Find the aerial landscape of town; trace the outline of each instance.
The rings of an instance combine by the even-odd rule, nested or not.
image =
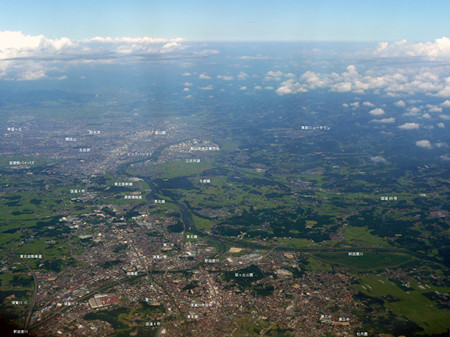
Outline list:
[[[0,336],[309,336],[319,337],[356,336],[449,336],[450,322],[450,239],[450,132],[450,39],[443,37],[426,43],[296,42],[193,42],[177,39],[123,38],[59,39],[8,31],[0,33]],[[7,41],[20,41],[6,48]]]

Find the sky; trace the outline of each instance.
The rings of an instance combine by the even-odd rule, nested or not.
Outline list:
[[[385,90],[387,94],[424,92],[437,97],[450,98],[450,21],[447,16],[450,11],[450,1],[430,0],[280,0],[276,1],[254,0],[166,0],[162,1],[140,0],[77,1],[67,0],[1,0],[0,5],[0,80],[34,81],[43,79],[64,80],[68,78],[68,69],[78,65],[125,64],[129,65],[147,61],[221,56],[227,58],[226,44],[214,41],[358,41],[373,42],[366,44],[356,44],[359,50],[352,50],[348,44],[330,43],[302,44],[302,55],[310,57],[310,70],[303,73],[297,68],[295,76],[275,75],[279,80],[274,89],[278,95],[296,94],[323,87],[338,92],[360,92]],[[237,64],[271,58],[270,47],[265,46],[264,55],[259,55],[247,44],[234,44],[234,59],[227,59]],[[341,62],[341,75],[314,72],[313,63],[322,68],[319,55]],[[359,65],[355,68],[358,59],[372,64],[374,69],[364,69]],[[280,60],[279,69],[267,69],[278,73],[284,65]],[[390,70],[390,64],[400,66]],[[283,49],[276,50],[283,56]],[[261,83],[254,85],[263,87]]]
[[[72,84],[96,83],[97,77],[116,78],[120,86],[127,84],[121,70],[133,77],[133,85],[154,80],[143,69],[155,64],[170,65],[170,72],[178,73],[179,83],[173,87],[174,95],[189,100],[229,90],[244,95],[272,94],[285,97],[326,92],[352,98],[341,107],[350,113],[366,113],[372,125],[411,134],[416,146],[428,150],[449,147],[447,143],[438,139],[424,139],[431,130],[440,135],[450,124],[450,6],[449,0],[238,0],[107,0],[0,0],[0,85],[7,87],[41,88],[42,84],[60,88],[71,88]],[[273,41],[368,42],[372,43],[292,43],[288,44],[216,43],[216,41]],[[157,74],[164,80],[166,75],[162,72]],[[387,106],[382,100],[392,101]]]
[[[183,38],[187,40],[199,41],[396,41],[405,39],[412,42],[429,41],[450,35],[450,21],[447,16],[450,11],[450,1],[446,0],[249,0],[106,0],[39,0],[1,0],[0,5],[0,31],[20,31],[24,34],[35,35],[44,35],[50,39],[65,37],[78,40],[99,36],[106,37],[124,37]]]

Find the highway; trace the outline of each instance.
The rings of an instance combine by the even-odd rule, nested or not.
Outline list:
[[[24,330],[28,329],[36,302],[38,286],[37,277],[35,273],[31,267],[28,264],[18,257],[2,249],[0,249],[0,253],[1,252],[16,261],[17,261],[23,265],[29,270],[33,277],[34,283],[34,288],[31,300],[30,305],[27,316],[24,323]]]

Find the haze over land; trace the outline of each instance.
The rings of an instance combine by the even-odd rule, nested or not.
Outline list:
[[[338,2],[319,1],[313,6],[305,1],[283,3],[276,8],[268,2],[229,2],[227,6],[197,1],[190,7],[183,3],[131,1],[128,5],[84,4],[80,10],[46,1],[41,6],[25,7],[21,17],[14,3],[0,4],[0,19],[5,28],[0,33],[0,321],[8,335],[57,336],[447,336],[449,327],[449,203],[450,43],[447,20],[442,19],[448,3],[435,1],[423,8],[419,1],[398,1],[383,12],[386,1]],[[36,19],[43,12],[52,17],[46,25]],[[420,17],[425,26],[421,31],[415,26]]]

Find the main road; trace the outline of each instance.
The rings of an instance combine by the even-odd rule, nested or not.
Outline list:
[[[29,326],[33,312],[34,307],[36,303],[36,299],[37,295],[38,285],[36,273],[34,271],[28,264],[18,257],[2,249],[0,249],[0,253],[1,252],[9,257],[14,260],[17,261],[23,265],[29,270],[33,277],[34,283],[34,288],[31,300],[30,305],[27,316],[24,323],[24,329],[27,330]]]

